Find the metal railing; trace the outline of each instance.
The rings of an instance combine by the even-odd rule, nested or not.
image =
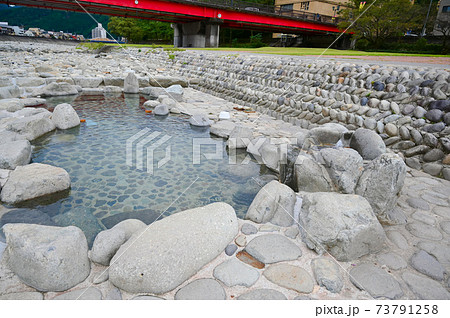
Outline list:
[[[266,5],[257,3],[249,2],[238,0],[176,0],[174,1],[207,4],[213,7],[217,7],[225,9],[231,9],[235,10],[242,11],[272,15],[292,18],[315,22],[332,24],[336,24],[339,22],[337,17],[328,16],[302,10],[288,10],[284,9],[280,6]]]

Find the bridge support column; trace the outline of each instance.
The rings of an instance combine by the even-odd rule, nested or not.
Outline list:
[[[191,47],[195,48],[214,47],[218,47],[219,43],[219,32],[220,28],[219,24],[215,23],[211,23],[206,21],[198,21],[194,22],[180,24],[173,24],[172,27],[174,30],[174,47]]]
[[[171,24],[172,29],[173,27],[174,33],[174,46],[175,48],[182,47],[182,34],[181,25],[179,24]]]

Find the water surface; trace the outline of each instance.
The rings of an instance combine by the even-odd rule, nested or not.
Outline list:
[[[70,174],[72,183],[70,192],[65,194],[60,198],[51,198],[54,202],[29,201],[24,206],[39,210],[34,218],[29,217],[29,222],[54,224],[60,226],[76,225],[82,229],[91,243],[98,232],[113,226],[124,219],[137,218],[149,224],[163,213],[162,217],[184,210],[220,201],[226,202],[233,206],[239,217],[244,217],[248,207],[261,187],[257,183],[263,184],[275,178],[264,166],[260,166],[253,159],[246,165],[230,165],[224,139],[211,137],[208,129],[193,128],[185,115],[172,115],[163,118],[146,113],[141,106],[146,99],[138,96],[95,96],[83,95],[70,102],[80,116],[87,121],[76,128],[64,131],[58,130],[42,137],[33,142],[34,148],[32,161],[62,167]],[[154,141],[166,136],[171,138],[155,150],[154,157],[153,174],[148,173],[144,164],[143,170],[136,169],[136,157],[133,156],[133,166],[126,165],[126,140],[146,127],[149,131],[138,141],[155,132],[161,133]],[[223,158],[207,159],[201,156],[201,164],[193,164],[193,142],[194,138],[202,138],[203,142],[216,141],[223,152]],[[156,163],[165,157],[167,147],[170,147],[170,160],[159,168]],[[202,154],[215,152],[215,145],[201,146]],[[49,100],[49,108],[63,101],[62,99]],[[241,162],[247,155],[245,151],[238,154],[237,163]]]

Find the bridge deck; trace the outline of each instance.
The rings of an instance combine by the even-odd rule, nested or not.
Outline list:
[[[177,0],[173,1],[153,0],[72,0],[0,0],[1,3],[44,8],[84,12],[84,9],[90,13],[130,17],[177,23],[182,23],[210,19],[226,27],[250,29],[264,31],[290,33],[303,33],[307,32],[318,33],[335,33],[340,32],[331,17],[321,16],[319,22],[316,15],[301,11],[285,11],[273,6],[266,6],[234,0]]]

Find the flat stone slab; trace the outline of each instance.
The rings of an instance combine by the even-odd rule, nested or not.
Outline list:
[[[140,296],[135,296],[135,297],[131,299],[134,300],[165,300],[165,299],[160,297],[147,295],[138,295]]]
[[[432,212],[437,215],[441,216],[445,218],[450,219],[450,207],[446,207],[436,206],[437,207],[433,208]]]
[[[52,299],[54,300],[102,300],[102,295],[100,291],[96,288],[92,287],[88,287],[90,288],[87,288],[71,291],[57,296]]]
[[[365,263],[351,269],[350,272],[350,279],[353,284],[360,289],[367,291],[373,298],[380,298],[397,299],[403,296],[403,292],[397,280],[385,271],[371,264]]]
[[[108,270],[102,270],[93,276],[92,277],[91,282],[94,284],[100,284],[108,280],[109,278],[109,274]]]
[[[412,214],[412,218],[420,222],[430,225],[434,225],[436,222],[436,218],[431,213],[427,212],[418,211]]]
[[[450,221],[444,221],[440,223],[440,226],[443,231],[448,234],[450,234]]]
[[[105,291],[104,292],[105,294],[103,299],[106,300],[122,300],[122,295],[121,291],[117,288],[109,284],[109,288]]]
[[[246,253],[247,252],[258,260],[266,264],[276,263],[278,262],[285,261],[294,260],[300,257],[302,253],[299,247],[291,241],[285,237],[281,235],[277,234],[269,234],[267,235],[262,235],[255,238],[248,243],[245,249]]]
[[[429,204],[425,201],[418,198],[409,198],[406,200],[409,205],[413,208],[424,210],[428,211],[430,209]]]
[[[444,265],[442,266],[450,267],[450,246],[447,244],[440,243],[436,242],[432,242],[422,241],[417,244],[417,247],[425,251],[436,258],[440,264]]]
[[[390,269],[394,270],[398,270],[403,269],[407,267],[407,263],[400,255],[393,253],[384,253],[386,254],[381,254],[377,256],[377,260],[380,265],[385,265],[389,267]]]
[[[433,204],[443,206],[445,207],[449,205],[449,203],[447,200],[439,198],[439,197],[431,195],[426,193],[421,196],[422,198],[423,199],[428,202]]]
[[[248,223],[244,223],[241,228],[241,232],[246,235],[250,235],[255,234],[259,231],[258,230],[254,225]]]
[[[234,244],[229,244],[225,249],[225,251],[226,255],[231,256],[235,253],[238,247]]]
[[[420,299],[427,300],[446,300],[450,299],[450,293],[446,291],[444,287],[439,283],[431,279],[408,272],[402,274],[402,278],[415,295]]]
[[[432,256],[425,251],[424,250],[420,250],[411,257],[410,262],[413,268],[422,273],[436,280],[442,281],[444,278],[444,274],[445,270],[441,264],[436,260],[436,258]]]
[[[321,257],[323,258],[317,258],[312,260],[311,264],[315,279],[320,286],[324,286],[328,290],[333,293],[339,293],[343,286],[343,281],[342,276],[340,273],[340,268],[338,264],[334,261]]]
[[[284,234],[289,238],[294,239],[298,236],[299,232],[298,226],[296,225],[292,226],[294,227],[290,227],[285,230]]]
[[[252,267],[247,265],[235,258],[233,258],[222,263],[215,268],[213,273],[214,277],[222,282],[226,285],[230,287],[238,285],[249,287],[253,285],[259,279],[260,275],[258,271]]]
[[[42,294],[38,292],[21,292],[19,293],[13,293],[2,295],[0,296],[0,300],[43,300],[43,294]]]
[[[387,230],[386,235],[390,241],[394,243],[397,247],[401,249],[405,249],[409,248],[409,245],[406,239],[400,232],[396,231],[388,231]]]
[[[286,296],[280,292],[272,289],[257,289],[252,291],[251,291],[241,295],[236,299],[238,300],[287,300]]]
[[[245,246],[247,243],[247,241],[245,235],[238,235],[235,240],[236,245],[240,246],[241,247]]]
[[[174,298],[176,300],[226,300],[226,294],[224,289],[216,280],[212,279],[198,279],[188,284],[177,291]]]
[[[277,232],[281,229],[279,227],[274,225],[269,224],[265,224],[263,225],[259,228],[259,232]]]
[[[314,282],[311,276],[303,268],[296,266],[285,264],[276,264],[271,266],[263,272],[263,275],[270,281],[280,286],[285,288],[294,290],[300,293],[309,293],[313,292]]]
[[[414,222],[406,224],[406,229],[413,235],[420,238],[437,241],[442,240],[442,234],[434,227],[424,223],[420,222]]]

